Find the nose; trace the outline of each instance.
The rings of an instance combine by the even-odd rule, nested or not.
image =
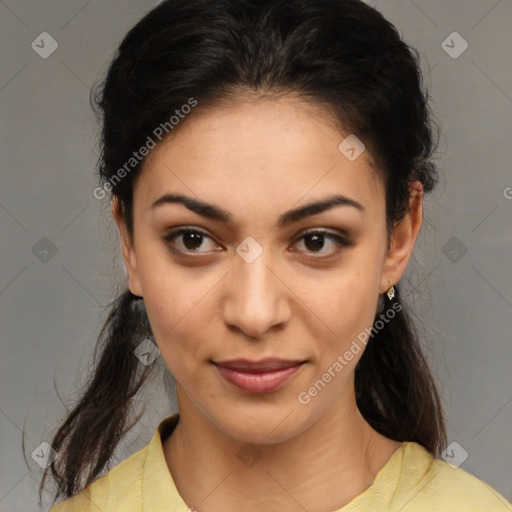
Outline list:
[[[255,261],[248,263],[241,258],[235,262],[234,267],[226,278],[227,282],[226,296],[224,303],[224,315],[225,323],[232,329],[240,330],[246,335],[253,338],[261,338],[270,330],[282,328],[289,319],[291,310],[289,302],[291,291],[286,285],[284,280],[269,264],[269,260],[266,256],[266,251],[264,251]]]

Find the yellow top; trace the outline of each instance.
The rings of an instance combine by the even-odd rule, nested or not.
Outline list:
[[[334,512],[424,512],[438,511],[449,512],[512,512],[512,506],[499,493],[482,481],[460,468],[456,468],[441,460],[435,458],[418,443],[404,441],[378,473],[372,485],[346,505]],[[80,493],[53,506],[49,512],[189,512],[195,509],[187,506],[177,490],[165,460],[162,444],[162,440],[172,433],[180,417],[177,413],[161,421],[149,444],[96,480]]]

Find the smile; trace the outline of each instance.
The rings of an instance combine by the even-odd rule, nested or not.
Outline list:
[[[304,362],[292,362],[285,366],[282,364],[277,368],[273,369],[266,368],[256,365],[252,369],[248,365],[238,364],[230,364],[214,363],[221,376],[240,390],[250,393],[265,393],[275,391],[291,378],[299,369]]]

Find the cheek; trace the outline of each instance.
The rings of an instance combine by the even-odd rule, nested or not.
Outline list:
[[[147,312],[154,332],[171,334],[174,328],[200,300],[202,290],[207,284],[202,284],[199,277],[172,263],[171,258],[164,247],[154,240],[148,240],[147,244],[141,244],[145,247],[137,253],[137,266]]]
[[[210,294],[220,277],[211,272],[198,272],[198,269],[186,269],[170,263],[169,259],[153,251],[152,253],[142,254],[138,261],[139,274],[144,294],[144,303],[156,343],[169,370],[177,377],[181,374],[186,374],[187,364],[195,358],[209,358],[202,336],[212,321],[213,308],[209,307]]]
[[[331,334],[335,334],[334,342],[335,348],[340,350],[349,345],[352,340],[367,327],[371,326],[373,322],[378,298],[375,292],[375,281],[365,283],[363,279],[351,278],[349,286],[341,286],[336,289],[331,289],[330,298],[319,303],[319,311],[321,311],[321,317],[330,328]]]
[[[198,359],[202,361],[209,356],[203,353],[205,346],[201,338],[199,324],[196,320],[201,314],[201,303],[197,304],[197,300],[192,303],[186,295],[176,291],[176,285],[173,291],[169,292],[162,286],[158,286],[154,294],[148,293],[145,301],[147,313],[155,341],[160,351],[163,361],[178,382],[186,382],[194,377]]]
[[[319,347],[321,352],[329,353],[331,358],[334,353],[343,353],[360,334],[373,325],[378,299],[378,288],[380,283],[381,269],[379,255],[368,248],[362,249],[353,253],[350,259],[340,271],[334,273],[328,278],[324,279],[316,289],[314,302],[311,306],[328,329],[323,329],[324,335],[324,347]]]

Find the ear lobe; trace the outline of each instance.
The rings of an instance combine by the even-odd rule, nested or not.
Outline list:
[[[385,260],[383,273],[381,283],[380,293],[384,293],[390,286],[397,283],[405,271],[414,247],[415,242],[421,227],[423,219],[423,187],[421,183],[417,181],[409,185],[410,196],[409,200],[408,211],[402,220],[393,227],[391,245]]]
[[[122,256],[127,273],[128,281],[128,285],[132,294],[142,297],[143,296],[137,271],[136,256],[133,241],[126,226],[123,216],[123,205],[115,195],[111,202],[111,210],[113,218],[117,226],[120,238],[120,247]]]

